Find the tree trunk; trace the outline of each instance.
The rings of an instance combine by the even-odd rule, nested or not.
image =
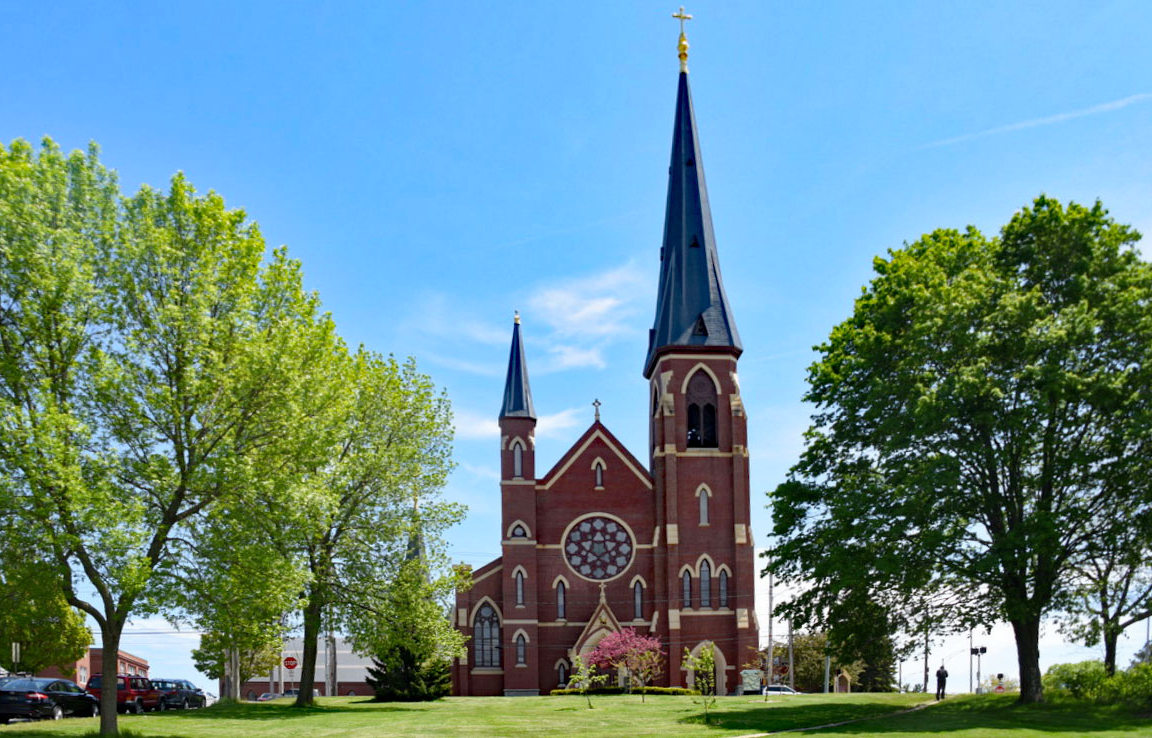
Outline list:
[[[1043,695],[1039,659],[1038,641],[1039,637],[1039,617],[1027,617],[1010,621],[1015,633],[1020,681],[1020,693],[1019,702],[1025,704],[1043,702]]]
[[[1111,628],[1106,625],[1103,629],[1102,637],[1105,649],[1104,661],[1106,672],[1109,676],[1114,675],[1116,670],[1116,658],[1117,642],[1119,633],[1115,628]]]
[[[104,736],[118,736],[117,692],[118,688],[118,655],[123,623],[114,618],[109,618],[106,626],[102,628],[101,644],[102,650],[101,667],[101,692],[99,700],[100,712],[100,734]]]
[[[322,606],[316,593],[313,589],[303,611],[303,649],[299,690],[295,704],[299,706],[309,706],[313,704],[313,694],[319,639],[322,621]]]

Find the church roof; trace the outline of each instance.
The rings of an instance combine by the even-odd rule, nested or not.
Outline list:
[[[515,318],[506,381],[500,418],[515,417],[536,418],[530,389],[527,369],[520,332],[520,321],[518,313]]]
[[[740,354],[742,346],[722,282],[687,72],[680,71],[674,127],[656,313],[643,375],[650,377],[659,354],[672,347],[727,347]]]

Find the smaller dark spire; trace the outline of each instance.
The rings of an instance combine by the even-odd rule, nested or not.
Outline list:
[[[511,417],[520,417],[536,419],[532,401],[527,369],[520,333],[520,318],[517,311],[514,318],[514,326],[506,381],[500,418]]]

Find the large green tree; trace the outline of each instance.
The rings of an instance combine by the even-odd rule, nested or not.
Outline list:
[[[53,561],[58,584],[70,604],[93,618],[101,629],[102,673],[114,674],[121,635],[128,618],[162,610],[173,598],[175,552],[194,532],[194,523],[238,490],[273,486],[281,470],[296,470],[295,463],[268,463],[312,450],[304,439],[312,426],[298,399],[322,394],[323,381],[310,368],[335,349],[332,323],[318,313],[317,299],[302,290],[299,266],[279,250],[268,261],[263,238],[241,210],[228,210],[218,195],[199,196],[180,174],[165,193],[144,188],[128,200],[121,197],[114,175],[99,162],[96,149],[66,156],[49,140],[38,153],[18,140],[0,154],[0,466],[13,485],[14,515],[35,534]],[[101,733],[117,733],[114,690],[101,696]]]
[[[917,594],[955,625],[1007,620],[1015,630],[1022,702],[1042,699],[1038,647],[1040,622],[1071,583],[1076,565],[1094,554],[1118,521],[1135,518],[1150,505],[1146,470],[1152,411],[1152,271],[1132,247],[1140,235],[1112,220],[1099,202],[1089,208],[1042,197],[1016,214],[995,239],[974,229],[936,231],[875,261],[876,276],[856,301],[852,316],[834,328],[809,372],[807,398],[816,408],[805,451],[789,477],[772,495],[775,543],[772,567],[779,577],[810,582],[810,592],[798,600],[797,615],[816,622],[828,617],[845,592],[867,592],[870,598],[897,611]]]
[[[437,606],[428,602],[451,591],[456,580],[450,575],[427,578],[417,591],[410,591],[400,574],[414,557],[424,562],[426,575],[443,568],[443,531],[460,519],[463,509],[438,497],[449,471],[452,434],[450,404],[411,359],[403,363],[362,350],[352,355],[340,375],[348,398],[347,410],[335,417],[327,459],[306,482],[308,493],[295,508],[276,518],[286,523],[279,534],[279,545],[301,558],[307,573],[302,605],[303,637],[299,705],[312,704],[318,639],[325,627],[346,633],[361,653],[384,653],[398,631],[389,625],[403,623],[407,637],[436,641],[446,647],[445,658],[457,655],[459,637]]]

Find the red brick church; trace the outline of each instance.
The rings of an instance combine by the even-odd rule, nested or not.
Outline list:
[[[456,695],[538,695],[569,681],[573,656],[590,652],[604,635],[628,626],[661,637],[667,651],[664,685],[687,685],[694,677],[681,667],[684,648],[694,651],[710,642],[716,646],[718,693],[732,692],[759,639],[754,604],[755,561],[750,519],[746,419],[736,370],[742,347],[722,282],[686,68],[687,42],[680,34],[681,59],[656,310],[643,370],[650,397],[650,437],[645,464],[630,452],[598,418],[545,474],[537,476],[534,434],[536,420],[519,320],[514,326],[500,421],[502,556],[473,572],[474,587],[456,596],[455,624],[469,639],[467,656],[456,660],[452,673]]]

